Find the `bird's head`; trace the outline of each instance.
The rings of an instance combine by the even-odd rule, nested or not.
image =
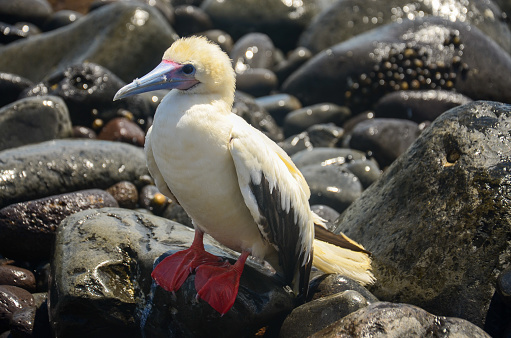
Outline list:
[[[206,38],[194,36],[177,40],[172,45],[164,54],[162,61],[157,67],[147,74],[123,87],[115,94],[114,101],[136,94],[162,89],[178,89],[184,93],[197,94],[217,94],[232,102],[235,85],[235,75],[229,57],[222,51],[218,45],[208,41]]]

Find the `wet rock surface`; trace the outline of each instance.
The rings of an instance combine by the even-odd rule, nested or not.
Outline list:
[[[86,140],[56,140],[17,148],[0,152],[0,170],[2,181],[0,188],[0,206],[4,207],[9,204],[61,193],[74,191],[92,187],[104,189],[122,180],[135,181],[141,176],[148,174],[142,149],[131,145],[117,142]]]
[[[378,302],[370,305],[345,317],[313,335],[311,337],[357,337],[369,335],[375,337],[398,336],[422,336],[431,335],[462,337],[491,337],[481,329],[467,321],[459,318],[439,317],[433,315],[417,307],[411,305],[398,303],[394,304],[385,302]]]
[[[337,221],[337,230],[363,243],[373,254],[375,273],[379,282],[372,291],[380,299],[413,303],[431,312],[464,318],[480,326],[485,322],[491,299],[495,291],[496,272],[505,269],[511,251],[508,240],[511,218],[508,208],[504,207],[509,201],[509,158],[511,143],[509,132],[511,111],[508,105],[489,102],[475,102],[449,111],[438,118],[417,140],[385,173],[382,178],[364,192]],[[468,276],[473,276],[478,282],[476,286]]]

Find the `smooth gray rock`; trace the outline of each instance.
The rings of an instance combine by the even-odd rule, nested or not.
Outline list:
[[[289,337],[308,337],[312,334],[325,328],[330,324],[346,316],[351,313],[368,305],[367,301],[358,291],[349,290],[340,293],[313,300],[294,309],[284,322],[280,331],[280,337],[284,338]]]
[[[128,144],[118,142],[76,139],[78,140],[54,140],[7,150],[0,152],[0,207],[15,203],[78,190],[94,188],[105,189],[120,181],[129,181],[135,183],[142,175],[148,175],[145,156],[142,149]]]
[[[439,337],[480,338],[488,338],[491,337],[481,329],[469,322],[465,320],[457,318],[441,317],[433,315],[415,306],[407,304],[395,304],[384,302],[377,302],[352,313],[311,336],[316,338],[337,337],[424,337],[428,336]]]
[[[272,69],[275,49],[272,41],[266,34],[256,33],[249,33],[240,38],[234,45],[230,55],[233,65],[233,67],[238,74],[252,68],[259,68]]]
[[[68,109],[65,103],[61,98],[54,96],[41,96],[41,97],[21,99],[0,109],[0,142],[0,151],[25,145],[56,139],[72,137],[72,126]]]
[[[316,53],[333,45],[339,43],[369,30],[376,29],[382,25],[410,18],[420,18],[424,16],[436,16],[454,21],[465,22],[475,26],[498,43],[508,54],[511,50],[511,32],[506,21],[507,15],[491,1],[483,0],[460,1],[456,0],[443,0],[436,2],[424,0],[388,0],[384,2],[377,0],[344,0],[336,2],[317,16],[300,38],[300,45],[307,47]]]
[[[35,82],[42,80],[48,74],[63,70],[69,66],[87,61],[102,65],[127,82],[148,72],[160,62],[164,51],[170,46],[177,36],[163,16],[156,9],[140,3],[120,1],[107,6],[102,6],[74,24],[15,43],[5,46],[0,52],[0,71],[10,72],[27,78]]]
[[[340,126],[352,115],[348,108],[339,106],[331,103],[321,103],[314,105],[302,108],[291,112],[285,116],[283,124],[283,129],[286,136],[290,136],[299,133],[316,124],[321,123],[333,123],[336,125]]]
[[[310,141],[314,147],[330,147],[334,148],[342,144],[342,140],[344,136],[344,129],[335,125],[331,123],[326,124],[317,124],[312,126],[307,129]]]
[[[400,156],[375,183],[365,190],[361,197],[351,205],[337,221],[337,229],[363,245],[372,253],[373,270],[378,282],[371,290],[380,300],[411,303],[438,315],[460,317],[482,327],[494,293],[498,274],[504,269],[511,258],[511,210],[507,207],[511,198],[511,135],[508,130],[511,123],[511,106],[497,102],[479,101],[449,110],[432,123],[405,153]]]
[[[376,297],[358,282],[348,277],[336,273],[334,274],[323,274],[311,280],[310,285],[309,294],[308,296],[310,300],[315,300],[341,293],[350,290],[355,291],[364,297],[368,303],[373,303],[379,301]]]
[[[422,131],[417,123],[409,120],[402,119],[380,118],[376,118],[364,121],[357,124],[351,132],[351,137],[349,141],[350,148],[371,153],[382,168],[388,166],[412,144]]]
[[[454,90],[474,100],[493,100],[503,102],[511,102],[511,93],[504,89],[509,87],[511,80],[507,75],[511,70],[511,56],[474,26],[435,17],[425,17],[420,19],[404,20],[400,23],[389,24],[347,40],[321,52],[306,63],[290,76],[282,86],[282,91],[295,96],[305,105],[327,102],[348,106],[355,115],[371,108],[385,94],[400,90],[420,90],[437,89]]]
[[[336,148],[319,147],[308,150],[303,150],[294,154],[291,159],[299,169],[309,165],[324,165],[337,164],[339,165],[348,163],[354,160],[366,160],[366,155],[362,152],[354,149]]]
[[[238,296],[232,309],[222,317],[205,302],[197,299],[193,273],[174,295],[162,289],[153,282],[150,276],[156,259],[189,247],[195,234],[193,230],[177,223],[156,216],[119,208],[106,208],[80,212],[67,218],[58,231],[52,263],[52,275],[49,298],[51,323],[57,336],[138,337],[143,333],[148,337],[164,337],[169,336],[190,337],[194,336],[237,337],[252,334],[262,327],[276,320],[282,320],[284,315],[291,311],[293,304],[293,296],[283,285],[264,268],[248,260],[243,272]],[[204,241],[206,250],[216,255],[232,258],[238,257],[235,253],[223,247],[206,235]]]

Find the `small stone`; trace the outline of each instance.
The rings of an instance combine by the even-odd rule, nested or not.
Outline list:
[[[286,318],[280,330],[280,337],[308,337],[312,334],[325,328],[330,324],[344,317],[357,310],[367,306],[369,302],[359,293],[353,290],[349,290],[340,293],[313,300],[302,305],[294,309]]]
[[[251,68],[243,72],[236,74],[236,85],[237,89],[243,92],[247,93],[256,97],[267,95],[273,90],[277,88],[278,81],[276,75],[271,71],[267,69],[259,68]]]
[[[345,169],[353,173],[360,181],[364,189],[368,188],[368,187],[380,177],[382,172],[376,162],[372,160],[367,160],[361,159],[363,160],[355,160],[350,162],[345,165]]]
[[[283,83],[288,76],[295,71],[312,57],[312,53],[306,48],[302,47],[298,47],[290,52],[287,58],[277,63],[273,69],[279,81],[279,83]]]
[[[21,288],[15,286],[5,285],[0,285],[0,332],[4,331],[9,330],[11,322],[13,319],[13,317],[17,312],[22,311],[34,306],[34,299],[32,295],[27,291]]]
[[[285,94],[277,94],[257,98],[256,102],[267,110],[274,118],[278,125],[282,125],[285,118],[290,112],[302,107],[300,101],[295,97],[291,95]]]
[[[34,274],[30,271],[26,269],[19,267],[11,265],[0,265],[0,285],[10,285],[19,287],[24,289],[30,292],[34,292],[36,289],[36,280]]]
[[[159,192],[158,188],[154,185],[146,185],[140,190],[139,199],[139,203],[140,207],[144,208],[151,211],[155,214],[160,215],[165,209],[169,203],[168,198]]]
[[[351,111],[346,107],[342,107],[331,103],[323,103],[301,108],[293,111],[287,114],[284,120],[284,127],[283,127],[285,135],[292,135],[306,130],[314,125],[319,124],[332,123],[340,127],[351,115]]]
[[[330,296],[350,290],[355,291],[363,296],[369,304],[379,301],[376,297],[364,287],[354,280],[348,277],[335,273],[337,274],[323,274],[311,280],[309,290],[309,299],[312,300],[319,299]]]
[[[235,44],[231,52],[230,56],[232,60],[233,66],[237,74],[242,73],[250,69],[256,69],[261,68],[271,70],[273,65],[273,56],[275,48],[272,41],[266,34],[258,33],[250,33],[240,38]]]
[[[193,224],[191,219],[184,209],[178,204],[174,202],[172,202],[166,207],[161,216],[168,219],[173,221],[187,226],[194,229]]]
[[[310,188],[311,195],[309,200],[310,204],[323,204],[331,207],[340,213],[344,211],[348,206],[360,196],[363,190],[360,182],[357,177],[350,172],[342,168],[342,166],[333,164],[329,165],[310,165],[300,168],[300,169]]]
[[[73,132],[73,137],[76,138],[93,139],[97,139],[97,135],[95,131],[92,129],[87,127],[81,126],[73,126],[72,130]]]
[[[55,238],[55,232],[64,218],[81,210],[93,208],[100,208],[118,205],[114,198],[104,191],[97,189],[91,189],[76,192],[48,197],[41,199],[13,204],[4,208],[0,209],[0,252],[5,255],[30,259],[37,259],[48,258]]]
[[[291,156],[303,150],[312,150],[313,147],[307,132],[302,132],[302,133],[290,137],[283,141],[278,144],[284,150],[285,150],[288,155]]]
[[[333,223],[339,216],[341,214],[334,209],[330,207],[325,205],[316,204],[311,206],[311,210],[319,216],[326,221],[326,225],[327,227],[331,232],[333,224]]]
[[[45,0],[17,0],[15,1],[2,1],[0,8],[0,21],[1,21],[13,24],[17,22],[29,22],[40,25],[52,14],[52,6]]]
[[[180,36],[188,36],[211,29],[213,25],[208,15],[199,7],[194,6],[190,5],[183,5],[175,7],[174,16],[175,14],[175,23],[173,27]]]
[[[511,306],[511,268],[507,268],[502,271],[499,275],[497,279],[497,290],[500,294],[505,302],[508,306]]]
[[[336,148],[329,148],[320,147],[309,150],[304,150],[295,154],[291,157],[296,166],[300,169],[309,165],[330,165],[334,164],[341,165],[356,160],[361,160],[366,159],[366,154],[360,151],[352,149]]]
[[[1,108],[0,111],[0,134],[3,135],[0,139],[0,151],[25,145],[62,138],[66,138],[72,136],[72,127],[69,112],[65,103],[61,98],[54,96],[42,96],[22,99]]]
[[[8,44],[15,41],[25,38],[29,35],[27,33],[15,26],[0,22],[0,43],[3,44]]]
[[[116,200],[120,207],[130,209],[134,209],[137,205],[139,197],[137,187],[133,183],[126,181],[121,181],[106,189],[106,193],[107,192],[112,195],[112,197]]]
[[[314,147],[337,147],[341,145],[344,134],[344,129],[335,125],[330,123],[331,124],[317,124],[310,127],[307,130],[308,136],[309,134],[310,141]]]
[[[135,123],[125,118],[116,118],[109,121],[101,130],[98,136],[98,139],[103,140],[124,142],[138,146],[143,147],[145,140],[145,134],[143,130]]]
[[[13,313],[12,318],[10,322],[10,329],[12,337],[33,337],[34,325],[36,314],[36,306],[31,306],[24,309],[22,309]]]

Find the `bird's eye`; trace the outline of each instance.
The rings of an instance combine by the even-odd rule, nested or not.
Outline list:
[[[182,70],[184,74],[189,75],[194,73],[195,72],[195,68],[194,66],[190,64],[187,64],[183,66]]]

